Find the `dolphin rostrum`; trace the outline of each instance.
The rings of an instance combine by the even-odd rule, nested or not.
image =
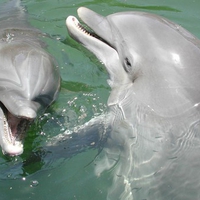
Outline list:
[[[19,0],[13,0],[2,6],[1,6],[0,15],[0,144],[3,152],[12,155],[20,155],[23,151],[23,145],[22,140],[28,124],[37,116],[38,112],[43,110],[52,103],[55,99],[59,90],[60,82],[59,70],[54,60],[44,49],[45,45],[38,39],[45,36],[38,30],[31,27],[26,20],[26,18]]]
[[[200,195],[200,101],[200,41],[189,32],[180,26],[164,18],[153,14],[142,12],[125,12],[117,13],[104,17],[86,8],[78,8],[78,14],[81,19],[93,32],[86,30],[74,16],[69,16],[66,21],[67,28],[70,35],[94,54],[105,66],[110,76],[108,82],[111,88],[111,93],[108,100],[108,105],[110,109],[107,123],[112,127],[105,144],[104,150],[95,166],[95,171],[98,176],[107,169],[113,177],[113,183],[108,192],[107,199],[137,199],[157,199],[161,200],[172,199],[180,200],[199,199]]]

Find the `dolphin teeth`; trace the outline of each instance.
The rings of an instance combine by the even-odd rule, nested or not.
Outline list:
[[[26,119],[21,119],[17,125],[16,128],[17,126],[17,133],[16,133],[13,135],[11,128],[9,125],[8,121],[5,115],[4,115],[3,119],[4,133],[3,132],[4,136],[4,142],[9,144],[16,145],[20,144],[21,146],[21,141],[22,137],[21,137],[29,125],[30,125],[31,121],[30,119],[24,118]]]
[[[24,136],[24,134],[31,122],[31,120],[30,119],[20,118],[13,116],[13,119],[8,116],[10,114],[6,113],[8,114],[3,114],[1,120],[0,118],[3,128],[3,129],[1,133],[0,138],[2,149],[3,154],[9,154],[10,156],[14,156],[19,155],[23,153],[23,145],[22,140]],[[10,121],[15,120],[12,122]],[[13,123],[14,121],[14,125]]]
[[[87,26],[87,25],[86,23],[86,28],[78,21],[76,17],[72,16],[69,16],[66,20],[66,24],[68,28],[69,31],[69,27],[74,27],[76,28],[84,34],[90,37],[95,38],[98,40],[99,40],[104,43],[111,47],[113,46],[110,44],[94,32],[91,28]]]
[[[84,28],[79,22],[77,25],[76,25],[78,29],[82,31],[84,33],[90,36],[93,36],[92,33],[91,33]]]
[[[9,143],[14,144],[15,139],[14,138],[12,134],[11,130],[8,124],[6,117],[4,115],[3,119],[4,127],[4,140],[7,140],[5,142]]]
[[[93,33],[88,30],[81,24],[80,23],[75,17],[70,18],[72,19],[73,23],[79,30],[85,34],[87,34],[89,36],[94,37],[98,39],[98,36],[97,35]]]

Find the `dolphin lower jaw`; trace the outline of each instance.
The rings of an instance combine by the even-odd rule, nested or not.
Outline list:
[[[29,119],[24,116],[17,117],[13,115],[5,108],[2,109],[4,110],[0,109],[1,118],[0,119],[0,146],[1,144],[3,154],[8,154],[12,156],[14,156],[19,155],[23,153],[23,139],[25,135],[25,132],[27,129],[32,120],[33,119]]]

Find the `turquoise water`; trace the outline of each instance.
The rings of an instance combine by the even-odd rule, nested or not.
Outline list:
[[[165,17],[181,25],[200,38],[200,28],[199,24],[200,20],[200,1],[176,0],[134,0],[102,1],[98,0],[94,1],[64,0],[25,0],[21,2],[26,6],[29,17],[29,21],[33,26],[50,35],[50,38],[44,40],[48,43],[48,50],[57,60],[61,73],[62,81],[60,95],[58,99],[31,127],[25,142],[25,151],[23,155],[14,158],[10,158],[0,154],[0,189],[1,187],[0,199],[39,199],[60,199],[98,200],[106,199],[107,189],[112,180],[108,172],[103,174],[101,177],[96,177],[93,172],[94,166],[93,161],[99,150],[89,150],[71,158],[65,157],[65,152],[60,156],[47,157],[39,151],[50,138],[74,126],[82,124],[90,119],[106,110],[106,103],[109,93],[109,87],[106,81],[108,77],[106,71],[93,55],[71,39],[68,34],[65,25],[65,20],[68,15],[76,15],[77,8],[81,6],[85,6],[105,16],[114,12],[135,10],[151,12]]]

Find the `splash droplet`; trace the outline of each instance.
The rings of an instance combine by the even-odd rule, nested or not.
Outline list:
[[[38,186],[39,182],[36,180],[32,180],[34,181],[31,181],[30,187],[34,187]]]

